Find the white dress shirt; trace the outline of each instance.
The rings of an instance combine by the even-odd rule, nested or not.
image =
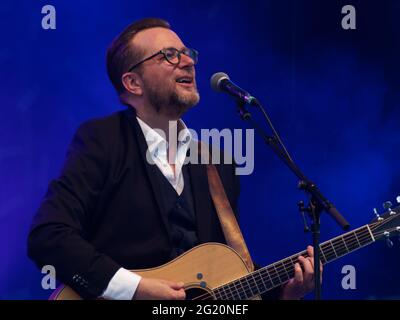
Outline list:
[[[137,117],[138,122],[144,135],[148,148],[146,158],[151,164],[155,164],[179,195],[182,193],[184,186],[184,181],[182,169],[192,137],[190,132],[183,121],[179,119],[179,123],[182,129],[177,136],[177,148],[174,159],[171,160],[175,165],[175,174],[168,161],[168,143],[163,136],[149,126],[144,121]],[[121,267],[110,281],[102,296],[103,298],[121,300],[131,300],[135,293],[141,279],[141,276]]]

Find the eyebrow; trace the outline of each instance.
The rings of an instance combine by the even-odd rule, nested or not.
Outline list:
[[[178,48],[174,46],[167,46],[162,49],[174,48],[180,51],[187,48],[186,46],[181,46],[183,47]]]

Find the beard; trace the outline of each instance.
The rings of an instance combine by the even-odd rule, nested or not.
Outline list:
[[[174,84],[160,83],[156,84],[143,78],[143,85],[150,105],[159,113],[175,118],[179,118],[189,109],[199,103],[200,97],[195,83],[192,89],[188,90],[185,88],[177,88]]]

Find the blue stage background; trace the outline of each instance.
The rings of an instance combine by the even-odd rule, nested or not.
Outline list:
[[[5,1],[0,3],[0,262],[0,299],[45,299],[52,293],[41,288],[42,274],[26,256],[26,239],[30,223],[50,180],[58,175],[69,143],[78,125],[88,119],[105,115],[121,109],[105,70],[105,51],[110,42],[127,24],[142,17],[155,16],[167,19],[186,44],[199,50],[200,56],[197,71],[201,102],[185,116],[186,123],[194,129],[209,128],[243,128],[247,125],[238,118],[231,98],[211,91],[208,78],[215,72],[225,71],[238,83],[252,92],[265,105],[295,160],[310,178],[314,180],[355,228],[373,219],[373,206],[382,211],[382,201],[393,200],[400,192],[399,148],[400,90],[399,64],[400,48],[400,1],[319,1],[315,0],[233,1],[130,1],[126,0],[68,1]],[[254,174],[242,178],[241,209],[241,225],[254,259],[263,266],[301,250],[310,242],[310,234],[303,234],[303,224],[295,204],[305,196],[296,189],[297,180],[260,140],[256,138]],[[326,266],[324,274],[323,297],[327,299],[400,299],[399,242],[395,239],[395,247],[389,250],[383,241]],[[341,8],[348,3],[354,5],[357,11],[357,30],[343,30],[341,26]],[[57,30],[42,30],[41,25],[41,8],[47,4],[54,5],[57,11]],[[354,265],[357,273],[356,290],[344,290],[341,285],[343,265]],[[338,235],[342,230],[325,214],[322,218],[322,240]]]

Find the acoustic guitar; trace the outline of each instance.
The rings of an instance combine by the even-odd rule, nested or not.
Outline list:
[[[185,283],[186,299],[191,300],[237,300],[256,299],[262,294],[285,283],[294,276],[294,265],[300,256],[308,257],[306,250],[252,272],[247,269],[246,265],[238,253],[226,245],[218,243],[206,243],[195,247],[170,262],[155,268],[138,270],[131,270],[143,277],[156,278]],[[396,234],[400,235],[400,207],[390,209],[380,217],[376,212],[377,217],[370,223],[320,244],[320,255],[322,265],[326,264],[352,252],[373,243],[378,240],[385,239],[391,247],[392,243],[390,237]],[[52,293],[50,300],[69,300],[82,299],[73,289],[67,286],[60,286]]]

